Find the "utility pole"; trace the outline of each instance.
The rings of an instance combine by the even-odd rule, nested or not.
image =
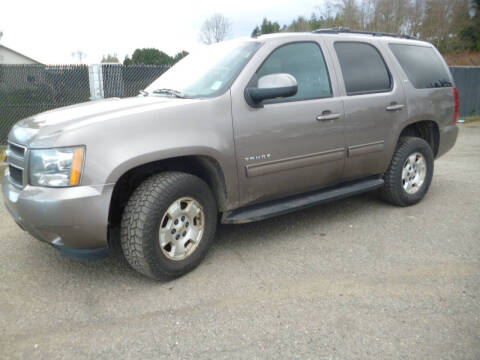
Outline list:
[[[83,63],[83,59],[87,56],[87,54],[80,50],[78,50],[71,53],[72,57],[77,58],[78,58],[79,63]]]

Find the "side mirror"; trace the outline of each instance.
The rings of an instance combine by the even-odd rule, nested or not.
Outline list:
[[[249,87],[245,89],[245,96],[247,103],[253,107],[261,107],[264,105],[261,104],[264,100],[294,96],[298,90],[298,85],[296,80],[292,75],[284,73],[278,73],[261,77],[258,81],[258,87]]]

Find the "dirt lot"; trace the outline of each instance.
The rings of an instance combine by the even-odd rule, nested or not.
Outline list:
[[[433,184],[422,204],[409,208],[397,208],[379,201],[374,193],[363,195],[263,222],[240,226],[220,226],[218,240],[202,265],[187,276],[171,282],[153,282],[109,260],[83,263],[64,258],[50,247],[35,240],[16,226],[2,207],[0,213],[0,358],[43,359],[68,358],[181,358],[204,359],[218,358],[383,359],[480,359],[480,127],[479,123],[462,127],[456,148],[437,162]]]

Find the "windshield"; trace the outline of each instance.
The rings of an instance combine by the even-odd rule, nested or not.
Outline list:
[[[145,89],[149,93],[192,98],[212,96],[224,92],[229,86],[254,53],[260,43],[253,41],[229,41],[210,45],[185,57],[162,75],[149,86]]]

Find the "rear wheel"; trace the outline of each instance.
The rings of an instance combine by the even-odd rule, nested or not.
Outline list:
[[[155,279],[179,276],[191,270],[199,264],[205,255],[213,240],[216,228],[217,212],[215,201],[212,193],[207,184],[199,178],[189,174],[178,172],[165,172],[151,177],[143,182],[134,192],[128,202],[122,218],[121,233],[121,246],[127,262],[136,270],[143,274]]]
[[[400,206],[406,206],[413,205],[421,201],[427,192],[431,183],[434,169],[434,159],[432,150],[430,146],[425,140],[415,137],[402,137],[393,156],[392,161],[387,171],[384,176],[385,184],[380,192],[383,199],[393,204]]]

